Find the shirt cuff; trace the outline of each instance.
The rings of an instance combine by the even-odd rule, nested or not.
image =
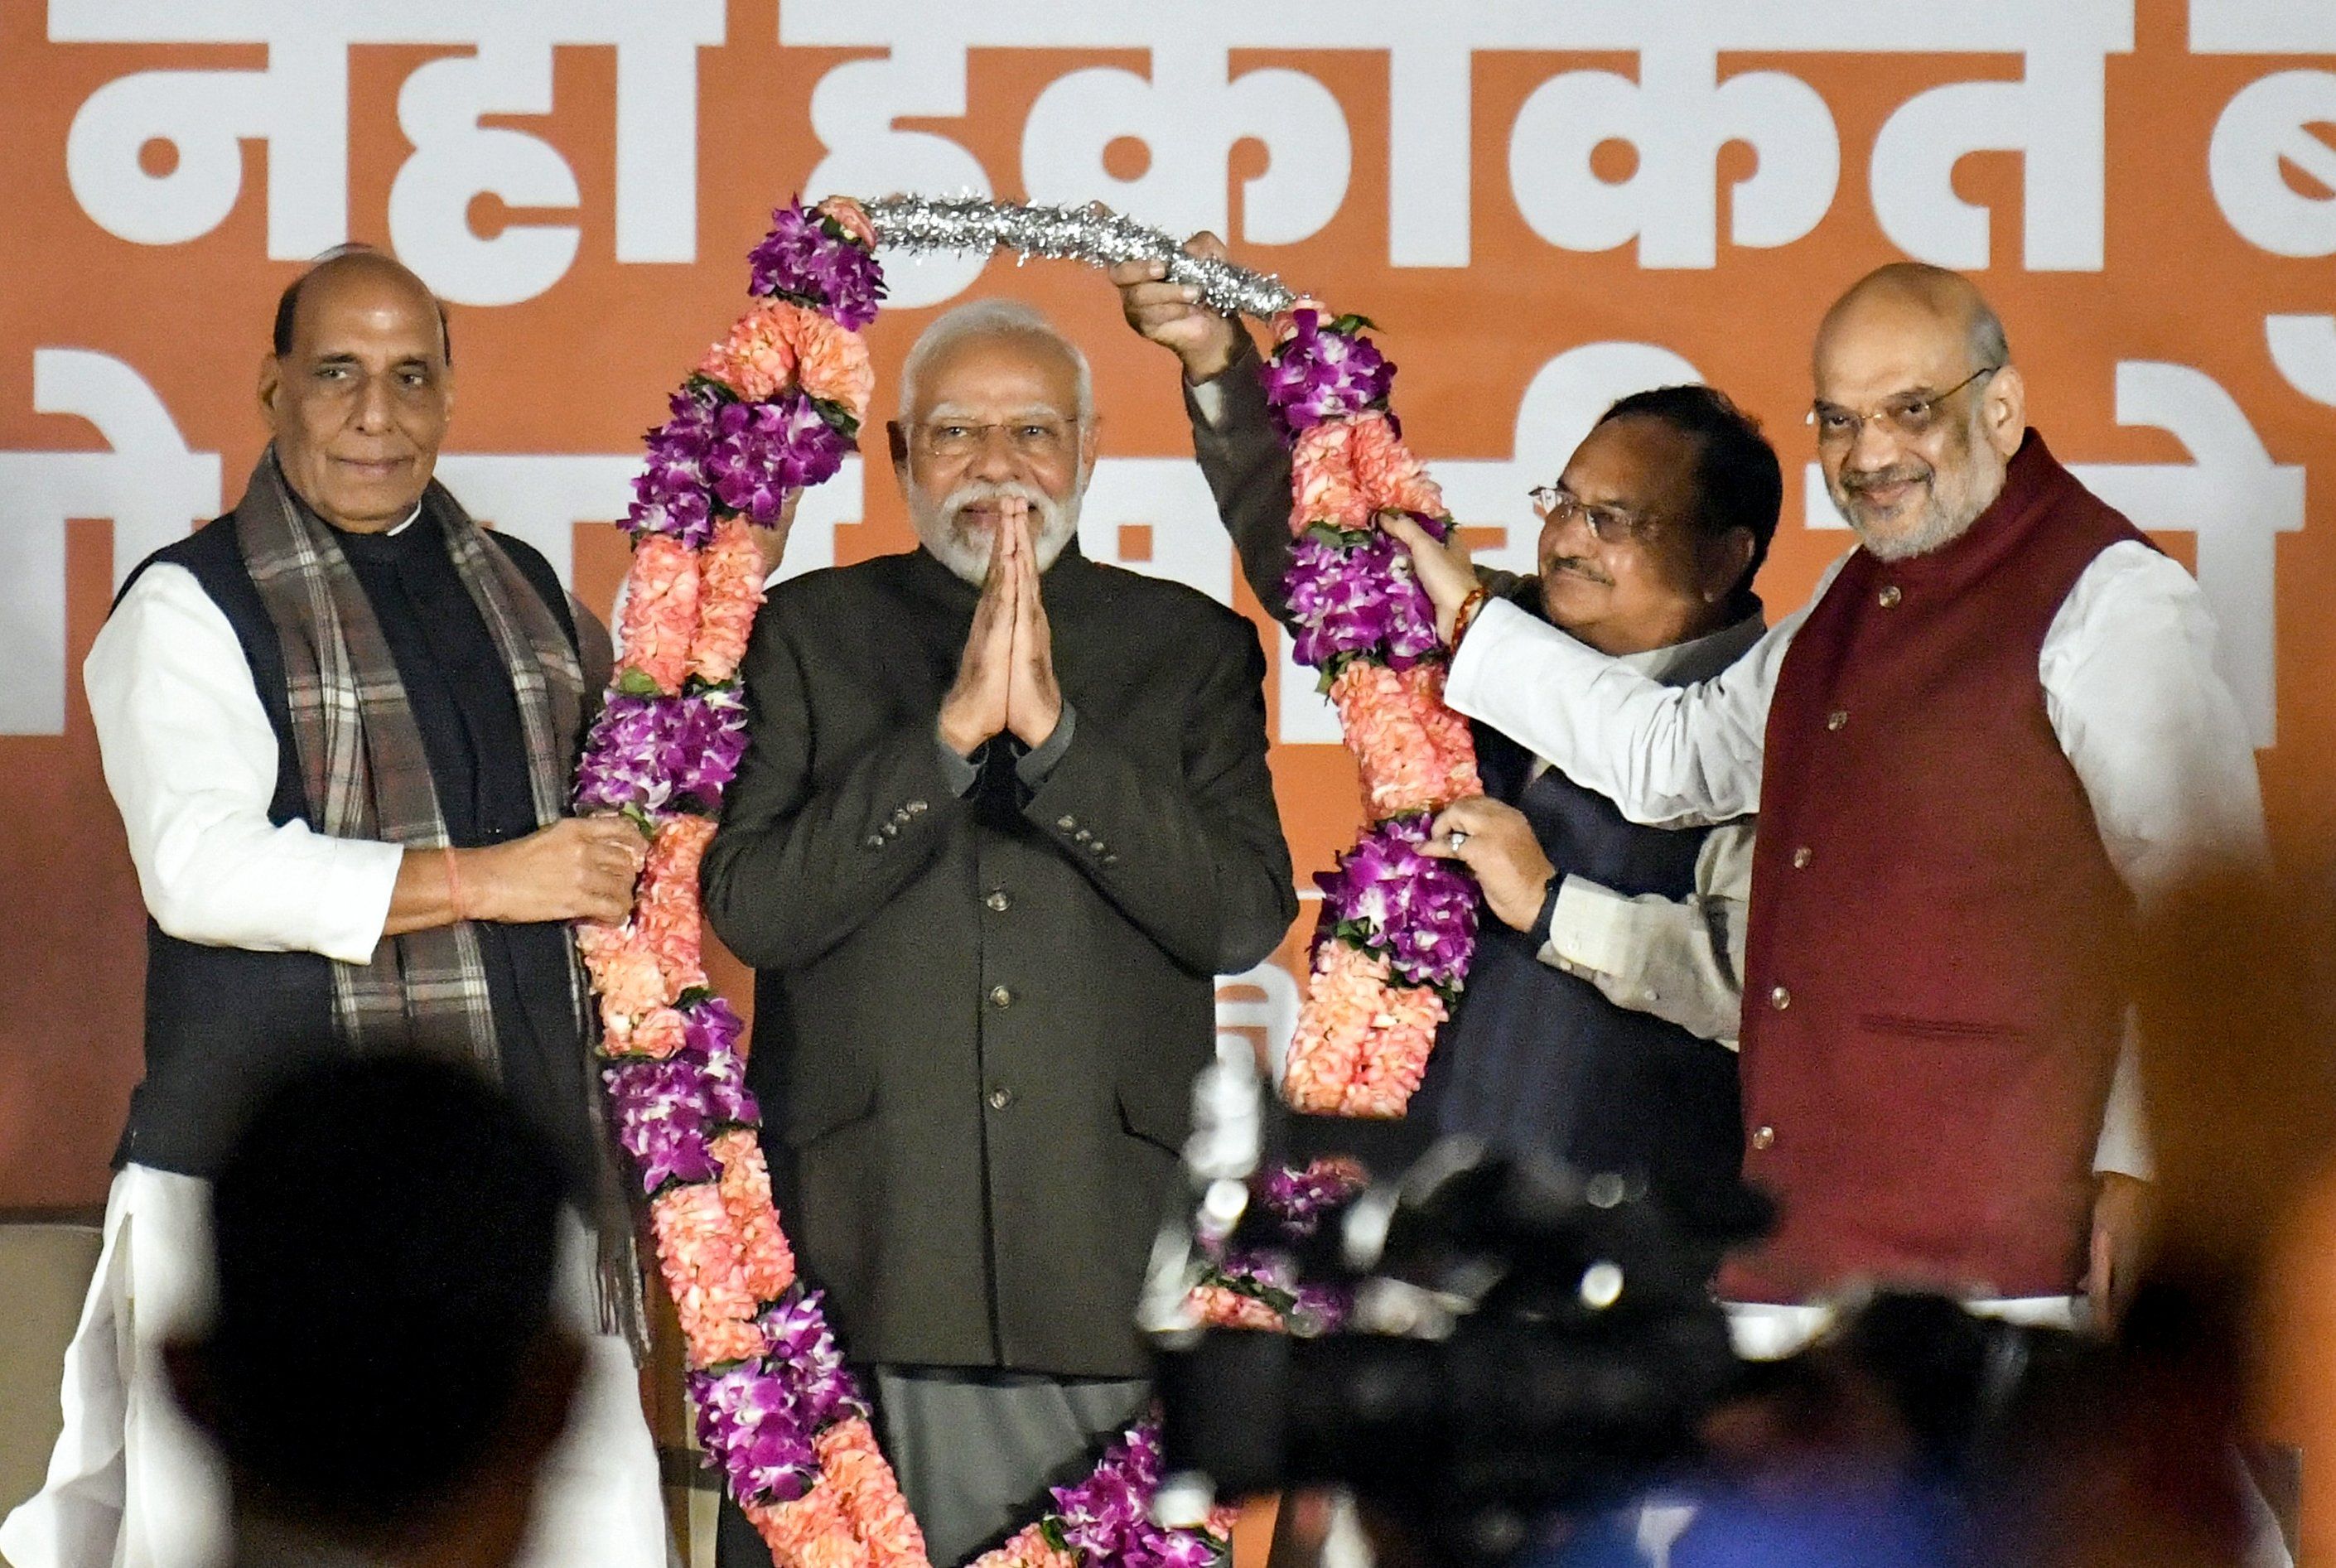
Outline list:
[[[935,736],[937,758],[944,781],[951,792],[960,799],[969,797],[979,779],[982,757],[989,743],[985,743],[971,758],[960,756],[939,735],[937,722]]]
[[[1623,972],[1627,912],[1632,908],[1631,900],[1573,874],[1562,878],[1543,915],[1547,924],[1546,946],[1564,965],[1617,977]]]
[[[1221,431],[1224,428],[1225,394],[1221,375],[1204,382],[1188,385],[1187,391],[1193,409],[1212,431]]]
[[[385,842],[326,840],[333,857],[316,883],[316,897],[309,914],[310,940],[300,944],[337,961],[360,965],[371,962],[384,932],[406,846]]]
[[[1034,792],[1042,786],[1072,743],[1076,717],[1075,706],[1066,698],[1062,704],[1057,724],[1044,744],[1021,756],[1015,764],[1017,776],[1022,786]]]

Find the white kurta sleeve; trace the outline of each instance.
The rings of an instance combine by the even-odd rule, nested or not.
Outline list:
[[[158,563],[141,575],[101,629],[83,669],[107,784],[118,805],[146,906],[164,932],[189,941],[267,951],[307,950],[355,964],[369,960],[383,934],[404,849],[395,843],[330,838],[298,822],[275,826],[267,814],[277,778],[277,741],[233,629],[221,611],[185,568]]]
[[[1615,1005],[1656,1016],[1733,1050],[1740,1029],[1743,969],[1755,831],[1749,820],[1720,825],[1707,836],[1698,856],[1695,893],[1679,901],[1654,895],[1627,896],[1574,874],[1565,876],[1552,910],[1548,940],[1540,953],[1543,961],[1591,981]]]
[[[2144,911],[2190,873],[2216,865],[2263,863],[2266,854],[2263,814],[2254,755],[2237,702],[2214,665],[2215,627],[2195,581],[2178,563],[2140,542],[2126,541],[2105,550],[2087,569],[2049,627],[2039,660],[2049,719],[2088,796],[2108,859]],[[2151,1167],[2129,1028],[2096,1158],[2096,1168],[2146,1177]]]
[[[1495,728],[1556,766],[1577,783],[1611,799],[1628,819],[1649,826],[1677,827],[1719,823],[1757,812],[1767,711],[1779,668],[1808,608],[1786,618],[1719,676],[1696,685],[1671,687],[1599,653],[1507,602],[1486,602],[1468,631],[1452,665],[1445,697],[1455,710]],[[1837,560],[1811,599],[1814,606],[1841,568]]]

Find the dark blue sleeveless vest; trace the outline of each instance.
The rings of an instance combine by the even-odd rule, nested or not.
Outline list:
[[[147,926],[143,1079],[135,1091],[113,1162],[208,1176],[231,1135],[237,1110],[272,1078],[307,1056],[334,1047],[331,960],[313,952],[268,952],[187,942],[162,931],[149,916]],[[278,744],[277,778],[268,814],[275,825],[309,818],[290,722],[287,684],[277,632],[240,557],[231,514],[149,556],[123,584],[124,594],[150,565],[165,562],[187,569],[222,612],[236,634]],[[565,977],[534,972],[548,966],[529,950],[547,943],[521,935],[504,962],[491,959],[490,990],[504,992],[534,1024],[523,1031],[504,1027],[514,1010],[494,995],[508,1087],[568,1147],[575,1137],[561,1102],[580,1105],[573,1086],[533,1083],[562,1057],[582,1058],[571,1022],[564,1040],[527,1041],[537,1047],[514,1054],[514,1034],[547,1032],[544,1021],[567,1013]],[[575,636],[564,590],[547,562],[530,548],[490,531],[570,634]],[[550,928],[507,928],[512,933],[548,931]],[[442,803],[453,793],[439,780]],[[482,842],[476,833],[456,842]]]
[[[1728,1205],[1741,1163],[1741,1119],[1735,1054],[1655,1016],[1618,1007],[1593,984],[1540,961],[1533,939],[1481,911],[1479,945],[1459,1006],[1442,1033],[1412,1115],[1447,1134],[1465,1132],[1508,1154],[1547,1153],[1583,1173],[1615,1172],[1690,1210]],[[1533,757],[1504,736],[1479,725],[1475,732],[1486,794],[1522,809],[1560,879],[1572,872],[1627,896],[1689,897],[1707,831],[1657,829],[1630,823],[1607,800],[1551,767],[1528,783]]]

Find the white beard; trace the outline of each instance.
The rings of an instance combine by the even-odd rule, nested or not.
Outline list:
[[[911,525],[925,548],[956,576],[971,584],[981,585],[988,572],[992,547],[990,533],[972,528],[963,519],[967,507],[1016,497],[1027,502],[1032,515],[1035,562],[1040,574],[1047,571],[1076,533],[1085,484],[1084,473],[1069,497],[1059,502],[1031,485],[971,481],[934,502],[910,482],[903,485]]]

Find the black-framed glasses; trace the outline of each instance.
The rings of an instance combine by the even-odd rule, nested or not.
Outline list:
[[[1954,386],[1939,393],[1917,388],[1898,394],[1867,414],[1821,401],[1813,405],[1806,421],[1815,428],[1819,445],[1831,449],[1844,449],[1854,444],[1867,423],[1882,421],[1903,441],[1918,441],[1936,431],[1943,419],[1948,403],[1966,389],[2003,369],[2002,364],[1981,366]]]
[[[1527,493],[1537,517],[1544,522],[1564,519],[1578,519],[1599,542],[1611,544],[1644,539],[1653,534],[1660,520],[1653,516],[1641,516],[1617,506],[1585,502],[1560,483],[1534,487]]]
[[[1003,432],[1010,446],[1022,456],[1037,458],[1057,455],[1072,443],[1077,427],[1070,422],[1034,417],[998,423],[979,424],[952,420],[936,420],[916,426],[917,441],[932,455],[946,459],[967,458],[986,446],[994,433]]]

